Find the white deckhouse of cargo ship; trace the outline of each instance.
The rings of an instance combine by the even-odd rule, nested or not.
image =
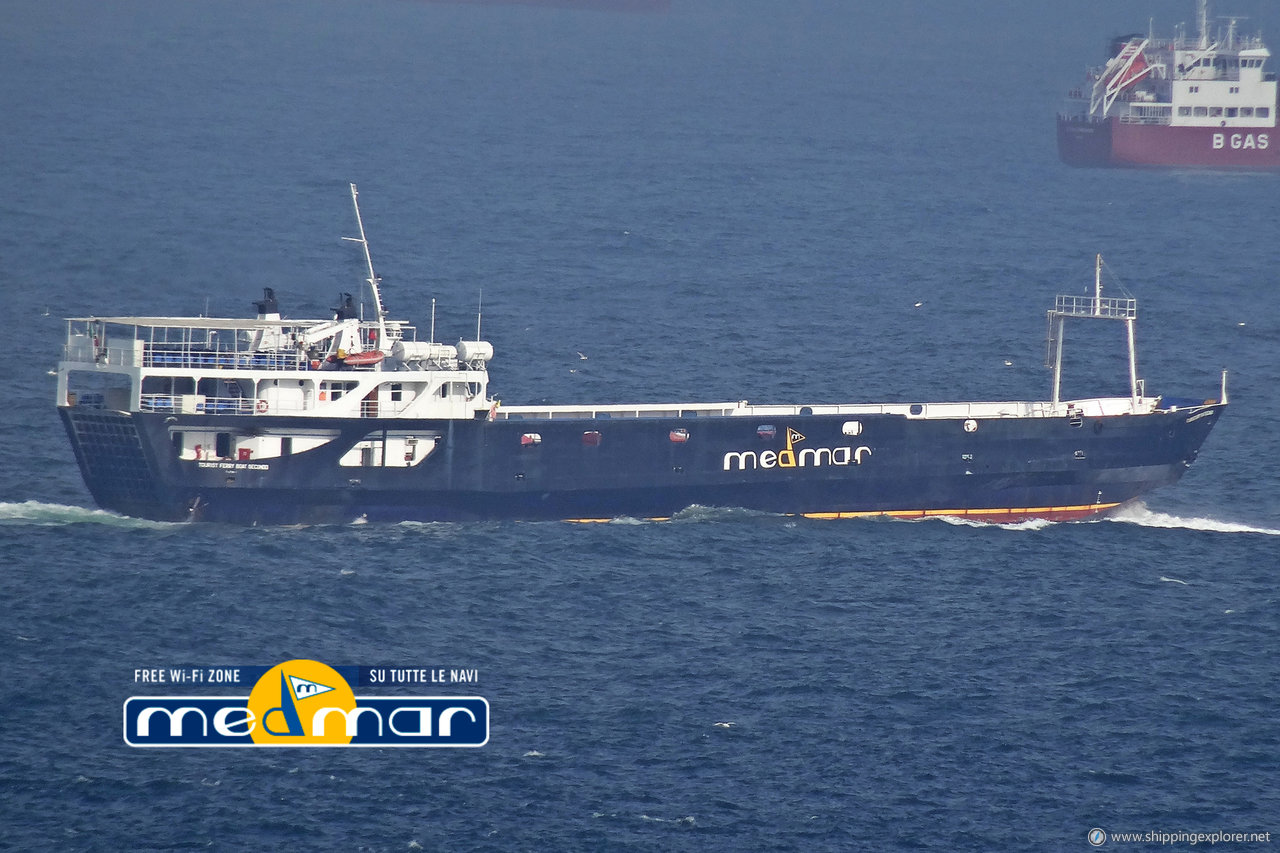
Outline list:
[[[356,301],[346,294],[330,319],[286,320],[269,288],[252,319],[113,317],[71,319],[58,371],[57,404],[89,491],[102,507],[152,519],[274,523],[425,520],[665,518],[694,504],[823,517],[952,515],[999,522],[1034,517],[1070,519],[1096,515],[1181,477],[1226,404],[1225,375],[1219,400],[1150,397],[1137,373],[1134,299],[1102,295],[1100,258],[1092,296],[1060,296],[1049,314],[1052,393],[1048,401],[755,404],[744,402],[507,406],[490,396],[488,367],[495,350],[486,340],[435,341],[418,341],[415,327],[387,317],[353,186],[351,192],[364,258],[374,317],[362,320]],[[1127,330],[1128,395],[1061,400],[1062,347],[1067,319],[1111,320]]]

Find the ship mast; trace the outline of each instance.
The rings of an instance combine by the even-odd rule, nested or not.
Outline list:
[[[1049,329],[1047,342],[1046,365],[1053,371],[1051,401],[1055,409],[1061,401],[1061,385],[1065,324],[1066,318],[1111,319],[1124,321],[1126,328],[1130,395],[1133,411],[1138,411],[1142,396],[1141,384],[1137,376],[1135,328],[1137,306],[1135,298],[1102,297],[1102,258],[1100,254],[1096,255],[1094,291],[1092,297],[1058,295],[1054,308],[1048,312]]]
[[[371,256],[358,204],[358,191],[355,183],[349,184],[360,237],[356,238],[352,237],[346,237],[342,239],[361,244],[365,259],[368,276],[366,280],[371,291],[377,314],[378,340],[378,345],[380,349],[385,346],[387,341],[385,324],[386,312],[380,294],[378,283],[380,279],[376,276],[372,263]]]

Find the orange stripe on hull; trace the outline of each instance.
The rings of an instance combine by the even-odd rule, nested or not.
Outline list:
[[[901,518],[951,517],[972,519],[995,524],[1018,522],[1033,519],[1042,519],[1056,521],[1071,521],[1098,515],[1118,507],[1120,503],[1103,503],[1086,505],[1046,507],[962,509],[899,510],[819,513],[802,513],[804,517],[818,519],[839,519],[880,517]]]
[[[994,524],[1014,523],[1034,519],[1042,519],[1054,521],[1068,521],[1077,520],[1105,513],[1118,507],[1120,503],[1102,503],[1085,505],[1049,507],[953,509],[865,511],[799,513],[806,518],[827,520],[883,517],[909,519],[936,517],[966,518]],[[564,520],[571,523],[606,523],[616,520],[611,518],[573,518]],[[648,517],[643,520],[654,522],[669,521],[671,517]]]

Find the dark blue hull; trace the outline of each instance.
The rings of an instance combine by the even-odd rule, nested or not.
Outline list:
[[[848,415],[774,417],[767,433],[754,417],[418,421],[128,413],[78,407],[60,407],[83,476],[97,504],[108,510],[155,520],[280,524],[418,520],[665,518],[693,505],[819,516],[946,514],[999,522],[1034,517],[1065,519],[1091,516],[1177,480],[1193,460],[1224,406],[1208,405],[1141,415],[1088,418],[996,418],[965,422],[961,419],[917,418],[882,414],[859,416],[860,434],[847,435]],[[320,428],[332,429],[337,436],[320,448],[270,459],[180,460],[171,445],[174,430],[282,431]],[[357,443],[380,432],[408,429],[437,436],[435,448],[419,466],[386,467],[377,457],[357,466],[339,463]],[[800,436],[793,450],[783,437]]]

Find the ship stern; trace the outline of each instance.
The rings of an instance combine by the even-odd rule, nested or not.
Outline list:
[[[103,509],[130,516],[160,521],[183,521],[189,515],[182,501],[171,493],[158,473],[156,454],[140,430],[134,413],[81,406],[59,406],[58,410],[65,427],[84,481],[96,504]]]
[[[1062,162],[1070,166],[1081,167],[1111,166],[1112,146],[1111,120],[1096,121],[1085,117],[1059,115],[1057,119],[1057,139],[1059,156]]]

